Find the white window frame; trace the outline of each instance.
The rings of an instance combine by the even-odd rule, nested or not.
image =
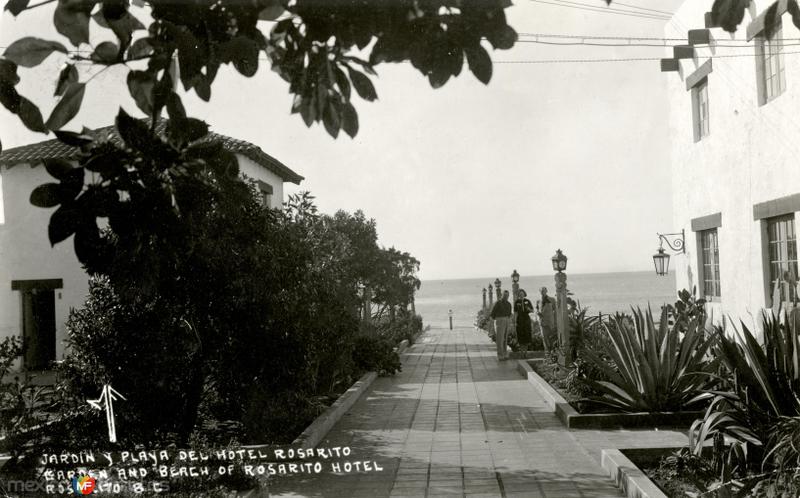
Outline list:
[[[758,68],[760,73],[759,80],[761,93],[760,97],[761,105],[763,105],[770,102],[784,93],[786,89],[786,69],[784,57],[784,48],[782,26],[781,18],[778,18],[778,23],[773,32],[771,38],[768,39],[763,32],[758,37]]]
[[[708,88],[708,78],[703,78],[691,90],[693,114],[694,140],[697,142],[710,135],[710,118]]]
[[[718,227],[698,231],[700,257],[701,281],[703,285],[702,289],[704,297],[709,301],[713,301],[721,299],[721,283],[719,257],[719,236]],[[713,243],[713,247],[706,247],[706,243],[709,239]],[[707,282],[711,282],[711,293],[708,292]]]

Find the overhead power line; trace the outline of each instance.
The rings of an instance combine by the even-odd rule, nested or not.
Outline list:
[[[596,63],[619,62],[659,61],[664,57],[637,57],[633,58],[613,58],[591,59],[552,59],[530,60],[496,60],[492,63],[499,64],[549,64],[572,63]],[[755,57],[759,55],[753,53],[748,54],[726,54],[709,56],[708,59],[749,57]],[[800,51],[795,51],[781,52],[785,55],[800,54]]]
[[[655,9],[648,8],[620,2],[614,0],[612,4],[617,5],[625,6],[645,11],[648,11],[665,15],[672,17],[673,13],[666,11]]]
[[[646,47],[669,48],[677,46],[685,46],[686,42],[678,44],[667,43],[666,41],[659,43],[637,43],[633,42],[623,43],[609,43],[605,42],[599,43],[582,41],[580,42],[552,42],[540,40],[518,40],[518,43],[531,43],[547,45],[562,46],[581,46],[604,47]],[[752,47],[752,45],[719,43],[712,44],[700,44],[694,45],[702,48],[745,48]],[[782,47],[793,46],[798,46],[800,43],[785,43],[781,44]]]
[[[669,17],[652,14],[648,14],[640,12],[639,13],[631,11],[613,10],[609,8],[590,6],[586,4],[581,4],[576,2],[564,3],[558,3],[553,1],[535,0],[531,0],[532,2],[580,10],[591,12],[601,13],[633,17],[646,19],[666,21],[670,19]]]

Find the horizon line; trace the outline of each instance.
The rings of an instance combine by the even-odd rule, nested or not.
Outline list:
[[[638,273],[653,272],[654,270],[650,269],[648,270],[632,270],[610,271],[580,272],[568,272],[572,275],[603,275],[621,273]],[[457,280],[477,280],[487,278],[493,281],[496,278],[500,278],[496,276],[492,277],[480,276],[472,276],[470,277],[458,277],[436,278],[424,278],[419,280],[424,281]],[[520,278],[533,277],[552,277],[553,273],[543,273],[545,274],[527,275],[520,275]],[[501,281],[505,279],[511,279],[510,275],[504,277],[502,276]],[[667,276],[669,277],[674,276],[674,272],[670,272]]]

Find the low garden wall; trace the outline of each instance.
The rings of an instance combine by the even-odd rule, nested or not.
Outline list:
[[[702,417],[704,412],[700,411],[681,412],[633,413],[607,413],[585,414],[580,413],[554,388],[531,367],[526,360],[518,360],[518,370],[539,393],[564,425],[571,429],[601,429],[659,427],[689,427],[694,420]]]

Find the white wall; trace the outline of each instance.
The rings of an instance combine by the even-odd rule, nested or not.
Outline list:
[[[0,339],[14,335],[21,336],[22,330],[21,305],[21,292],[11,290],[11,280],[63,279],[63,288],[55,290],[56,336],[56,359],[61,359],[65,350],[63,340],[65,336],[64,325],[71,307],[82,307],[88,288],[88,278],[74,255],[72,237],[51,248],[48,238],[47,229],[49,218],[55,208],[45,209],[32,206],[29,202],[30,193],[36,186],[53,180],[42,167],[31,168],[28,164],[19,164],[9,168],[4,165],[0,171],[2,178],[2,200],[5,216],[4,223],[0,225]]]
[[[686,90],[685,78],[706,61],[710,52],[708,48],[699,49],[697,61],[681,60],[681,73],[666,72],[671,111],[669,119],[672,157],[674,226],[671,231],[687,230],[686,255],[673,256],[673,266],[677,275],[677,287],[690,289],[695,285],[702,294],[702,284],[698,279],[698,242],[690,224],[692,218],[722,212],[722,225],[718,230],[720,257],[721,299],[711,307],[718,321],[724,313],[737,321],[741,319],[751,327],[767,304],[762,249],[761,222],[753,220],[753,205],[800,192],[800,115],[800,58],[787,52],[797,52],[796,47],[785,47],[786,91],[764,106],[759,106],[756,73],[755,39],[742,48],[715,48],[716,55],[747,53],[746,57],[715,58],[708,80],[710,135],[695,144],[693,136],[691,92]],[[686,38],[688,29],[704,28],[704,13],[711,10],[712,0],[686,0],[665,30],[666,38]],[[746,28],[753,16],[765,10],[771,2],[755,1],[753,10],[745,19],[734,38],[719,28],[710,30],[718,43],[733,43],[729,40],[746,40]],[[786,13],[783,18],[783,38],[800,38],[800,34]]]
[[[4,166],[0,168],[0,212],[4,214],[4,220],[0,220],[0,338],[22,334],[21,292],[11,290],[11,280],[63,279],[63,289],[55,289],[56,331],[56,359],[61,359],[65,352],[65,323],[71,307],[79,308],[83,305],[88,289],[88,278],[74,254],[72,237],[51,248],[48,238],[47,229],[50,216],[55,209],[44,209],[33,206],[29,203],[30,194],[35,187],[53,180],[42,166],[32,168],[27,164],[18,164],[10,168]],[[273,188],[272,207],[281,207],[283,200],[283,181],[276,175],[244,156],[237,154],[241,172],[248,177],[269,183]]]
[[[255,180],[260,180],[273,186],[273,193],[270,207],[275,208],[281,208],[283,201],[283,180],[274,173],[268,170],[247,157],[240,154],[236,154],[239,161],[240,173],[247,178]]]

